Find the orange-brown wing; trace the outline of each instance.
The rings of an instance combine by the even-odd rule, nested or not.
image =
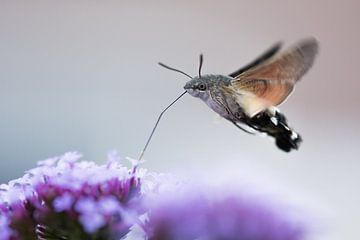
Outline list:
[[[259,106],[255,111],[260,111],[265,107],[278,105],[284,101],[293,89],[294,85],[309,69],[313,64],[318,48],[318,44],[316,40],[312,38],[301,41],[297,44],[283,53],[276,56],[257,66],[246,71],[235,77],[231,84],[235,91],[241,94],[247,94],[256,100],[258,105],[262,105],[262,101],[264,106]],[[252,116],[254,111],[249,111]]]

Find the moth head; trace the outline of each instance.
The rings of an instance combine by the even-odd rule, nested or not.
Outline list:
[[[197,77],[195,77],[189,81],[185,84],[184,89],[191,95],[195,97],[197,97],[202,94],[208,90],[208,83],[205,78]]]
[[[207,79],[201,76],[201,72],[203,61],[203,56],[204,55],[200,54],[199,61],[198,76],[194,77],[192,77],[188,74],[178,69],[173,68],[166,65],[162,63],[158,63],[162,66],[170,70],[178,72],[186,76],[191,79],[191,80],[187,82],[184,88],[189,94],[195,97],[200,97],[204,95],[204,94],[208,89],[208,83]]]

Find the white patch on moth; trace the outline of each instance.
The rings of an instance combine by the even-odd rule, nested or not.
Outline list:
[[[236,100],[238,104],[239,104],[246,114],[247,116],[252,117],[254,116],[258,113],[266,109],[271,106],[267,101],[258,97],[251,93],[247,92],[241,92],[237,91]]]
[[[196,97],[197,97],[197,91],[196,91],[192,89],[186,89],[186,90],[191,96]]]
[[[296,132],[292,131],[291,138],[293,140],[297,139],[298,138],[298,134]]]
[[[273,116],[277,115],[275,114],[281,111],[276,107],[272,106],[271,105],[268,109],[269,113]]]
[[[271,117],[270,119],[274,124],[275,125],[277,126],[278,124],[278,119],[277,121],[276,117]]]

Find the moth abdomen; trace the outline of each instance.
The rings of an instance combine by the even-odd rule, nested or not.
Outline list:
[[[300,144],[302,140],[301,136],[289,127],[285,116],[277,111],[273,114],[268,111],[264,111],[259,113],[253,117],[247,120],[247,124],[255,129],[260,132],[263,132],[275,139],[275,143],[277,147],[286,152],[288,152],[294,149],[298,149]]]

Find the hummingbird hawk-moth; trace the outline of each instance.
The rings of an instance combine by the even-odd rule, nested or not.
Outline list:
[[[239,128],[249,133],[261,132],[273,137],[278,148],[286,152],[297,149],[302,140],[299,134],[292,130],[288,125],[286,117],[276,107],[284,102],[293,90],[295,85],[301,78],[312,66],[318,51],[318,42],[313,38],[309,38],[301,41],[279,54],[282,43],[278,43],[274,45],[253,61],[247,65],[232,73],[227,75],[216,75],[214,74],[202,75],[201,70],[204,56],[200,55],[200,60],[198,76],[193,77],[180,70],[170,67],[162,63],[158,63],[163,67],[181,73],[192,79],[184,85],[185,92],[181,95],[173,102],[161,113],[150,137],[143,151],[143,153],[163,113],[182,96],[187,93],[202,100],[213,110]]]

